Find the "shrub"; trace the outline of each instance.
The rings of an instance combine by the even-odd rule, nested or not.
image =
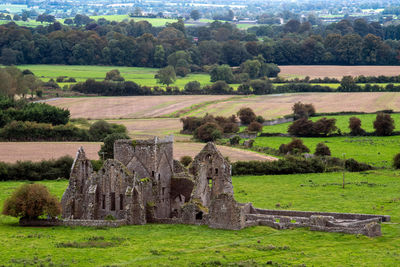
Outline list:
[[[103,120],[99,120],[94,123],[90,126],[89,131],[90,136],[93,141],[103,141],[106,136],[113,133],[121,133],[126,135],[127,131],[125,126],[124,125],[116,124],[111,124]]]
[[[393,165],[396,169],[400,169],[400,153],[399,153],[397,154],[396,154],[393,160]]]
[[[123,139],[129,139],[129,137],[127,134],[123,133],[120,133],[116,132],[118,133],[114,133],[107,135],[104,139],[104,143],[101,147],[100,151],[98,153],[100,159],[113,159],[114,157],[114,144],[116,140]]]
[[[201,86],[199,82],[197,81],[191,81],[189,82],[185,85],[184,90],[188,92],[200,92],[201,88]]]
[[[332,119],[323,118],[318,120],[319,121],[313,122],[305,118],[302,118],[295,121],[289,126],[288,131],[291,135],[298,136],[326,136],[331,134],[337,130],[337,129],[336,125],[335,127],[336,119],[332,118]]]
[[[236,133],[240,130],[238,125],[237,123],[230,122],[222,124],[223,132],[226,133]]]
[[[261,124],[263,124],[265,121],[265,119],[261,116],[260,115],[256,117],[256,121]]]
[[[317,136],[325,136],[329,135],[333,133],[337,130],[337,127],[335,126],[336,120],[335,118],[330,119],[324,118],[322,118],[313,123],[312,131],[311,131],[310,135]]]
[[[241,139],[240,136],[236,135],[229,139],[231,145],[237,145],[239,144]]]
[[[254,121],[250,123],[247,129],[249,130],[247,131],[254,132],[258,132],[262,131],[262,124],[258,123],[260,122]]]
[[[355,117],[351,117],[349,120],[349,122],[350,134],[354,136],[364,135],[366,131],[361,128],[361,120],[359,118]]]
[[[391,135],[395,127],[394,125],[394,121],[389,114],[382,113],[378,113],[376,117],[376,119],[373,124],[377,135],[380,136],[386,136]]]
[[[224,81],[217,81],[210,86],[212,87],[209,87],[208,93],[215,94],[228,94],[232,92],[232,88]]]
[[[316,147],[316,149],[314,155],[319,156],[331,156],[331,152],[328,146],[327,146],[323,143],[318,143]]]
[[[363,163],[358,162],[355,160],[351,158],[345,161],[345,166],[346,170],[350,171],[351,172],[359,172],[369,170],[373,169],[372,168],[370,165]]]
[[[188,156],[182,156],[180,159],[180,161],[182,164],[183,165],[186,167],[188,167],[193,160],[192,157]]]
[[[47,215],[53,217],[57,216],[61,213],[61,209],[60,204],[56,197],[51,195],[48,190],[44,185],[36,184],[24,184],[15,190],[10,198],[6,199],[3,209],[2,214],[19,218],[35,219],[43,215]]]
[[[295,121],[290,125],[288,129],[288,133],[295,136],[309,136],[314,124],[312,121],[305,118],[302,118]]]
[[[298,102],[294,104],[292,108],[294,116],[294,119],[307,118],[316,114],[314,113],[316,112],[314,106],[311,104],[304,104],[300,102]]]
[[[221,138],[222,134],[223,131],[221,127],[215,123],[211,122],[207,122],[195,130],[194,137],[205,142],[214,141],[218,139]]]
[[[238,111],[237,115],[238,115],[240,120],[242,124],[247,125],[248,125],[256,119],[256,116],[254,112],[251,108],[245,107],[247,108],[242,108]]]
[[[305,146],[302,140],[301,139],[293,138],[292,141],[287,144],[282,144],[279,148],[279,152],[283,154],[299,154],[306,153],[310,152],[309,148]]]
[[[106,73],[105,81],[106,80],[116,81],[120,82],[124,81],[124,79],[120,74],[119,70],[117,69],[113,69],[115,70],[112,70]]]

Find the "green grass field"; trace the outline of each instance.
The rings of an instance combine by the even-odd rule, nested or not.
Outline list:
[[[342,158],[344,152],[346,158],[353,158],[358,161],[368,163],[378,167],[390,167],[394,156],[400,152],[400,136],[379,137],[371,136],[366,137],[342,137],[300,138],[309,149],[311,150],[310,153],[314,153],[317,144],[321,142],[325,143],[331,149],[332,156]],[[289,143],[292,139],[291,137],[257,137],[255,140],[254,146],[259,147],[269,147],[278,149],[280,145]]]
[[[356,115],[324,116],[313,117],[309,118],[313,121],[316,121],[324,117],[329,119],[334,118],[336,119],[336,125],[342,133],[350,133],[349,124],[349,119],[352,117],[356,117],[360,119],[362,123],[362,127],[365,131],[370,132],[374,132],[373,123],[376,118],[376,114],[360,114]],[[263,132],[268,133],[287,133],[288,127],[293,123],[286,123],[270,126],[263,126]],[[390,115],[394,120],[396,128],[395,130],[400,130],[400,114],[395,113]]]
[[[19,65],[18,68],[31,70],[36,76],[45,81],[47,81],[52,78],[55,79],[60,76],[66,76],[75,78],[78,82],[82,82],[89,78],[99,81],[104,80],[107,72],[113,69],[118,69],[123,77],[128,81],[133,81],[141,85],[152,86],[157,86],[166,87],[159,85],[154,77],[158,69],[154,68],[129,67],[113,66],[89,66],[67,65]],[[183,78],[178,77],[176,81],[172,86],[177,86],[181,88],[190,81],[197,80],[203,85],[211,84],[209,74],[190,74]],[[61,87],[66,84],[70,85],[72,83],[58,83]]]
[[[130,266],[134,265],[147,266],[214,266],[231,263],[241,266],[265,265],[268,261],[276,266],[297,266],[303,264],[307,266],[396,266],[400,259],[400,195],[398,189],[400,185],[400,173],[387,171],[375,171],[366,173],[346,173],[346,189],[340,189],[341,173],[321,174],[245,177],[233,177],[236,199],[241,202],[252,201],[255,206],[263,208],[276,208],[276,204],[295,210],[354,212],[391,215],[393,222],[381,225],[383,236],[376,238],[335,233],[312,232],[307,229],[279,230],[261,226],[235,231],[210,229],[206,226],[176,225],[160,225],[128,226],[112,229],[101,229],[78,227],[18,227],[17,220],[10,217],[0,216],[0,240],[2,244],[0,251],[0,262],[6,266],[30,266],[34,265],[79,266],[83,265],[102,266]],[[0,205],[4,200],[22,182],[0,182]],[[54,193],[60,198],[67,185],[67,181],[42,181]],[[68,243],[76,247],[66,247]]]

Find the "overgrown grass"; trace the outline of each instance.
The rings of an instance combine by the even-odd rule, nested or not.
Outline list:
[[[2,244],[0,251],[0,262],[5,265],[19,266],[26,265],[86,265],[103,266],[108,265],[173,266],[212,266],[233,263],[249,266],[271,264],[285,266],[289,265],[326,266],[396,266],[400,259],[400,194],[398,190],[400,183],[400,172],[374,171],[366,173],[346,173],[346,189],[340,188],[341,173],[270,176],[246,176],[233,178],[236,199],[241,202],[252,201],[255,206],[262,208],[282,208],[298,210],[355,212],[392,215],[392,223],[382,225],[383,236],[376,238],[335,233],[312,232],[306,229],[280,230],[259,226],[236,231],[210,229],[205,226],[179,225],[159,225],[127,226],[119,228],[53,227],[18,227],[15,219],[0,215],[0,240]],[[0,204],[21,183],[9,182],[0,182]],[[67,181],[42,181],[54,193],[60,198],[67,185]]]

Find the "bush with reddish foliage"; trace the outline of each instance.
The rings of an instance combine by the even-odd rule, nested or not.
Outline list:
[[[365,135],[365,130],[361,128],[361,120],[359,118],[355,117],[351,117],[349,120],[349,122],[350,134],[354,136]]]
[[[59,202],[56,197],[50,194],[48,190],[44,185],[38,184],[24,184],[18,188],[13,192],[12,196],[7,199],[4,203],[2,214],[19,218],[36,219],[40,216],[47,215],[53,217],[58,216],[61,212],[61,207]]]
[[[252,109],[250,108],[241,108],[238,112],[237,114],[242,124],[247,125],[248,125],[252,122],[256,120],[256,115]]]
[[[218,124],[211,122],[207,122],[195,130],[194,136],[198,139],[207,142],[216,140],[222,137],[223,130]]]
[[[299,154],[311,152],[310,151],[308,147],[304,145],[303,141],[301,139],[293,138],[291,142],[287,144],[282,144],[279,148],[279,152],[283,154]]]
[[[327,146],[323,143],[318,143],[316,147],[316,149],[314,155],[319,156],[331,156],[331,152],[328,146]]]
[[[251,122],[247,129],[249,130],[247,131],[254,132],[258,132],[262,131],[262,124],[258,123],[260,122],[252,121],[254,122]]]
[[[381,136],[387,136],[391,135],[395,127],[394,125],[394,121],[389,114],[382,113],[378,113],[376,117],[376,119],[373,124],[376,132],[376,135]]]

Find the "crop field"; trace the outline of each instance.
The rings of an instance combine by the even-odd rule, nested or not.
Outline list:
[[[333,118],[336,119],[336,125],[342,133],[350,133],[349,124],[349,119],[352,117],[356,117],[360,119],[362,124],[361,127],[367,132],[374,132],[373,123],[376,118],[376,114],[358,114],[354,115],[345,115],[323,116],[313,117],[309,118],[313,121],[316,121],[324,117],[329,119]],[[269,126],[263,126],[263,132],[270,133],[287,133],[288,127],[293,123],[286,123],[277,125]],[[394,119],[395,125],[395,131],[400,130],[400,113],[395,113],[390,115]]]
[[[55,265],[92,265],[96,266],[117,265],[166,266],[211,266],[232,263],[248,266],[272,264],[278,266],[298,265],[317,266],[396,266],[400,260],[400,215],[399,195],[400,177],[398,173],[380,171],[361,173],[346,173],[346,189],[341,189],[341,175],[337,173],[323,174],[268,176],[253,176],[233,177],[236,200],[243,202],[252,201],[256,207],[273,209],[278,206],[293,210],[354,212],[391,215],[392,222],[382,224],[383,237],[371,238],[361,236],[335,233],[313,232],[306,229],[277,230],[264,226],[253,227],[237,231],[210,229],[206,226],[180,225],[164,225],[152,224],[141,226],[126,226],[118,228],[52,227],[19,227],[15,218],[0,216],[0,262],[6,266]],[[23,182],[0,182],[0,206],[10,193]],[[59,181],[42,181],[50,190],[60,198],[67,185],[67,180]]]
[[[309,149],[311,150],[310,153],[314,153],[317,144],[321,142],[325,143],[329,147],[333,157],[343,158],[344,153],[346,158],[353,158],[358,161],[370,164],[379,167],[391,167],[392,162],[395,155],[400,152],[400,136],[376,137],[377,136],[354,137],[345,136],[343,137],[336,137],[300,138]],[[281,144],[287,144],[293,139],[289,137],[257,137],[255,140],[254,146],[265,147],[270,147],[276,149],[278,149]]]
[[[118,97],[87,97],[65,98],[56,99],[46,103],[56,106],[69,109],[73,118],[107,119],[114,118],[118,119],[123,118],[153,118],[178,116],[180,111],[183,113],[199,106],[222,101],[227,101],[235,98],[227,95],[204,95],[200,96],[194,95],[179,95],[177,96],[140,96]]]
[[[9,162],[13,163],[17,161],[40,161],[44,159],[56,159],[65,155],[69,155],[74,158],[80,146],[83,146],[87,156],[90,159],[99,159],[98,152],[102,143],[96,142],[0,142],[0,162]],[[224,156],[229,158],[231,161],[260,160],[275,160],[275,158],[249,151],[223,146],[218,146],[218,148]],[[205,144],[204,143],[182,142],[174,142],[174,158],[178,160],[183,156],[187,155],[193,157],[198,154]],[[148,138],[150,136],[143,136],[144,138]]]
[[[36,76],[45,81],[52,79],[56,80],[57,77],[62,76],[72,77],[76,79],[77,82],[83,82],[90,78],[99,81],[103,81],[107,72],[114,69],[118,69],[126,81],[133,81],[140,85],[166,87],[158,83],[154,77],[154,76],[159,69],[155,68],[129,67],[115,66],[95,66],[73,65],[20,65],[16,66],[22,70],[27,69],[31,70]],[[177,86],[182,89],[187,82],[195,80],[199,81],[201,85],[211,84],[209,74],[190,74],[183,78],[178,77],[175,83],[170,86]],[[66,84],[69,85],[72,83],[59,83],[60,87]]]
[[[381,75],[388,76],[396,76],[400,75],[400,66],[336,66],[326,65],[322,66],[314,65],[313,66],[301,65],[296,66],[292,65],[290,66],[279,66],[281,70],[280,76],[288,78],[299,78],[308,76],[311,78],[317,78],[332,77],[341,78],[348,75],[353,76],[358,76],[362,75],[367,76],[377,76]]]
[[[232,99],[229,101],[220,102],[195,109],[186,115],[197,116],[203,116],[207,113],[216,115],[229,116],[232,114],[236,114],[239,109],[243,107],[251,107],[257,115],[261,115],[267,119],[279,117],[293,113],[291,109],[294,103],[300,101],[304,103],[312,103],[318,112],[329,112],[352,111],[373,112],[386,109],[400,110],[400,93],[387,93],[376,92],[372,93],[309,93],[287,94],[273,95],[251,96]]]
[[[67,108],[70,110],[72,118],[88,118],[95,119],[106,118],[110,119],[131,118],[148,118],[194,116],[203,116],[208,113],[209,114],[227,116],[234,114],[242,107],[251,107],[257,115],[261,115],[267,119],[281,117],[292,113],[291,109],[294,103],[300,101],[304,103],[312,103],[318,112],[329,112],[352,111],[373,112],[386,109],[400,110],[400,93],[394,92],[375,92],[373,93],[306,93],[275,95],[247,96],[230,96],[226,95],[216,96],[205,95],[197,96],[143,96],[121,97],[92,97],[64,98],[48,101],[49,104],[60,107]]]

